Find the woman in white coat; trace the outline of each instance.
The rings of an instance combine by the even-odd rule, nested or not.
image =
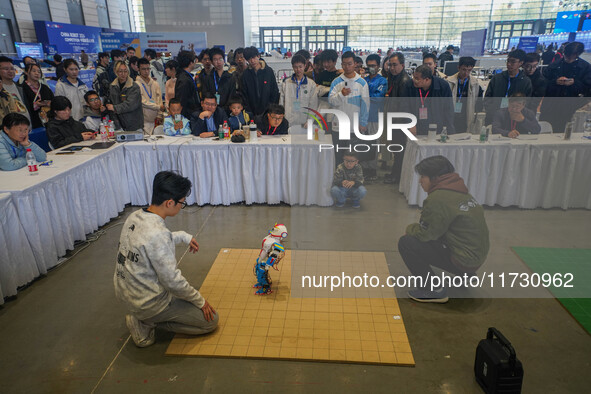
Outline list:
[[[72,107],[71,117],[79,121],[83,116],[83,108],[85,104],[84,96],[89,89],[78,77],[79,73],[79,67],[77,62],[73,59],[66,59],[63,63],[64,69],[66,73],[63,77],[58,80],[55,90],[55,96],[65,96],[70,100]]]

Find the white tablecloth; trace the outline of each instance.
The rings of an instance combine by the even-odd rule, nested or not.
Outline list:
[[[509,140],[497,141],[495,136],[491,137],[492,141],[484,144],[479,143],[475,135],[471,141],[451,141],[447,143],[420,141],[408,141],[405,153],[399,189],[406,197],[409,204],[421,206],[427,195],[419,185],[419,177],[414,170],[414,166],[426,157],[442,155],[448,158],[465,181],[468,188],[477,201],[484,205],[517,206],[523,208],[582,208],[591,209],[591,177],[588,172],[591,167],[591,141],[582,138],[580,134],[574,134],[570,141],[565,141],[555,134],[543,134],[537,136],[537,140]]]
[[[226,205],[239,202],[276,204],[282,202],[290,204],[329,206],[333,204],[330,191],[334,170],[334,152],[325,150],[320,153],[318,143],[309,142],[302,136],[260,137],[256,143],[246,143],[238,144],[224,141],[202,140],[195,141],[192,137],[166,137],[153,142],[131,142],[125,144],[125,158],[127,166],[131,201],[132,205],[146,205],[150,202],[153,177],[158,172],[164,170],[178,171],[193,182],[192,194],[186,199],[189,204],[199,204]]]
[[[39,273],[33,254],[15,207],[10,193],[0,193],[0,305],[4,304],[4,297],[12,296],[17,294],[17,287],[24,285],[33,280]]]
[[[29,176],[26,168],[9,172],[0,172],[0,192],[10,192],[21,224],[34,257],[38,272],[45,273],[57,264],[59,257],[64,255],[68,249],[73,249],[75,240],[84,240],[87,234],[92,232],[118,215],[130,200],[125,166],[123,146],[116,145],[107,150],[97,150],[90,152],[77,152],[72,155],[60,155],[48,154],[48,160],[53,159],[55,163],[51,166],[40,166],[39,176]]]

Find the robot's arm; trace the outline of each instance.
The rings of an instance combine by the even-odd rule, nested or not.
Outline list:
[[[266,265],[272,267],[276,270],[278,270],[278,265],[285,255],[285,250],[284,246],[278,243],[274,243],[272,247],[266,262]]]

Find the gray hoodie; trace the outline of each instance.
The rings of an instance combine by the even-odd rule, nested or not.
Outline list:
[[[158,215],[142,209],[136,211],[130,215],[124,224],[119,243],[119,249],[114,277],[114,284],[116,297],[125,303],[130,312],[140,320],[144,320],[154,316],[163,311],[169,304],[174,297],[188,301],[200,308],[205,304],[205,300],[196,289],[191,286],[178,269],[175,254],[175,245],[182,242],[189,244],[193,236],[183,231],[173,232],[168,230],[163,219]]]

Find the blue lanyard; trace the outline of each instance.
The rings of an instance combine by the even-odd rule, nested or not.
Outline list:
[[[197,84],[191,73],[187,72],[189,71],[184,70],[189,76],[192,81],[193,81],[195,88],[196,92],[198,92],[198,89]]]
[[[299,82],[298,82],[296,78],[295,73],[292,77],[292,79],[296,84],[297,85],[296,90],[296,99],[299,99],[299,93],[301,85],[304,81],[306,78],[305,74]]]
[[[467,76],[460,90],[460,86],[458,82],[458,100],[461,100],[463,91],[464,90],[467,83],[469,79]]]
[[[215,85],[215,90],[217,94],[219,89],[217,78],[216,79],[217,75],[217,71],[215,69],[214,72],[212,73],[214,73],[213,77]],[[221,82],[221,77],[220,80]]]
[[[148,96],[150,100],[152,99],[152,95],[150,91],[149,93],[145,86],[143,82],[142,81],[142,85]],[[150,90],[151,92],[151,89]]]
[[[506,93],[505,97],[508,97],[509,92],[511,85],[511,78],[512,77],[508,76],[508,84]],[[517,78],[519,75],[519,71],[518,74],[513,78]]]

